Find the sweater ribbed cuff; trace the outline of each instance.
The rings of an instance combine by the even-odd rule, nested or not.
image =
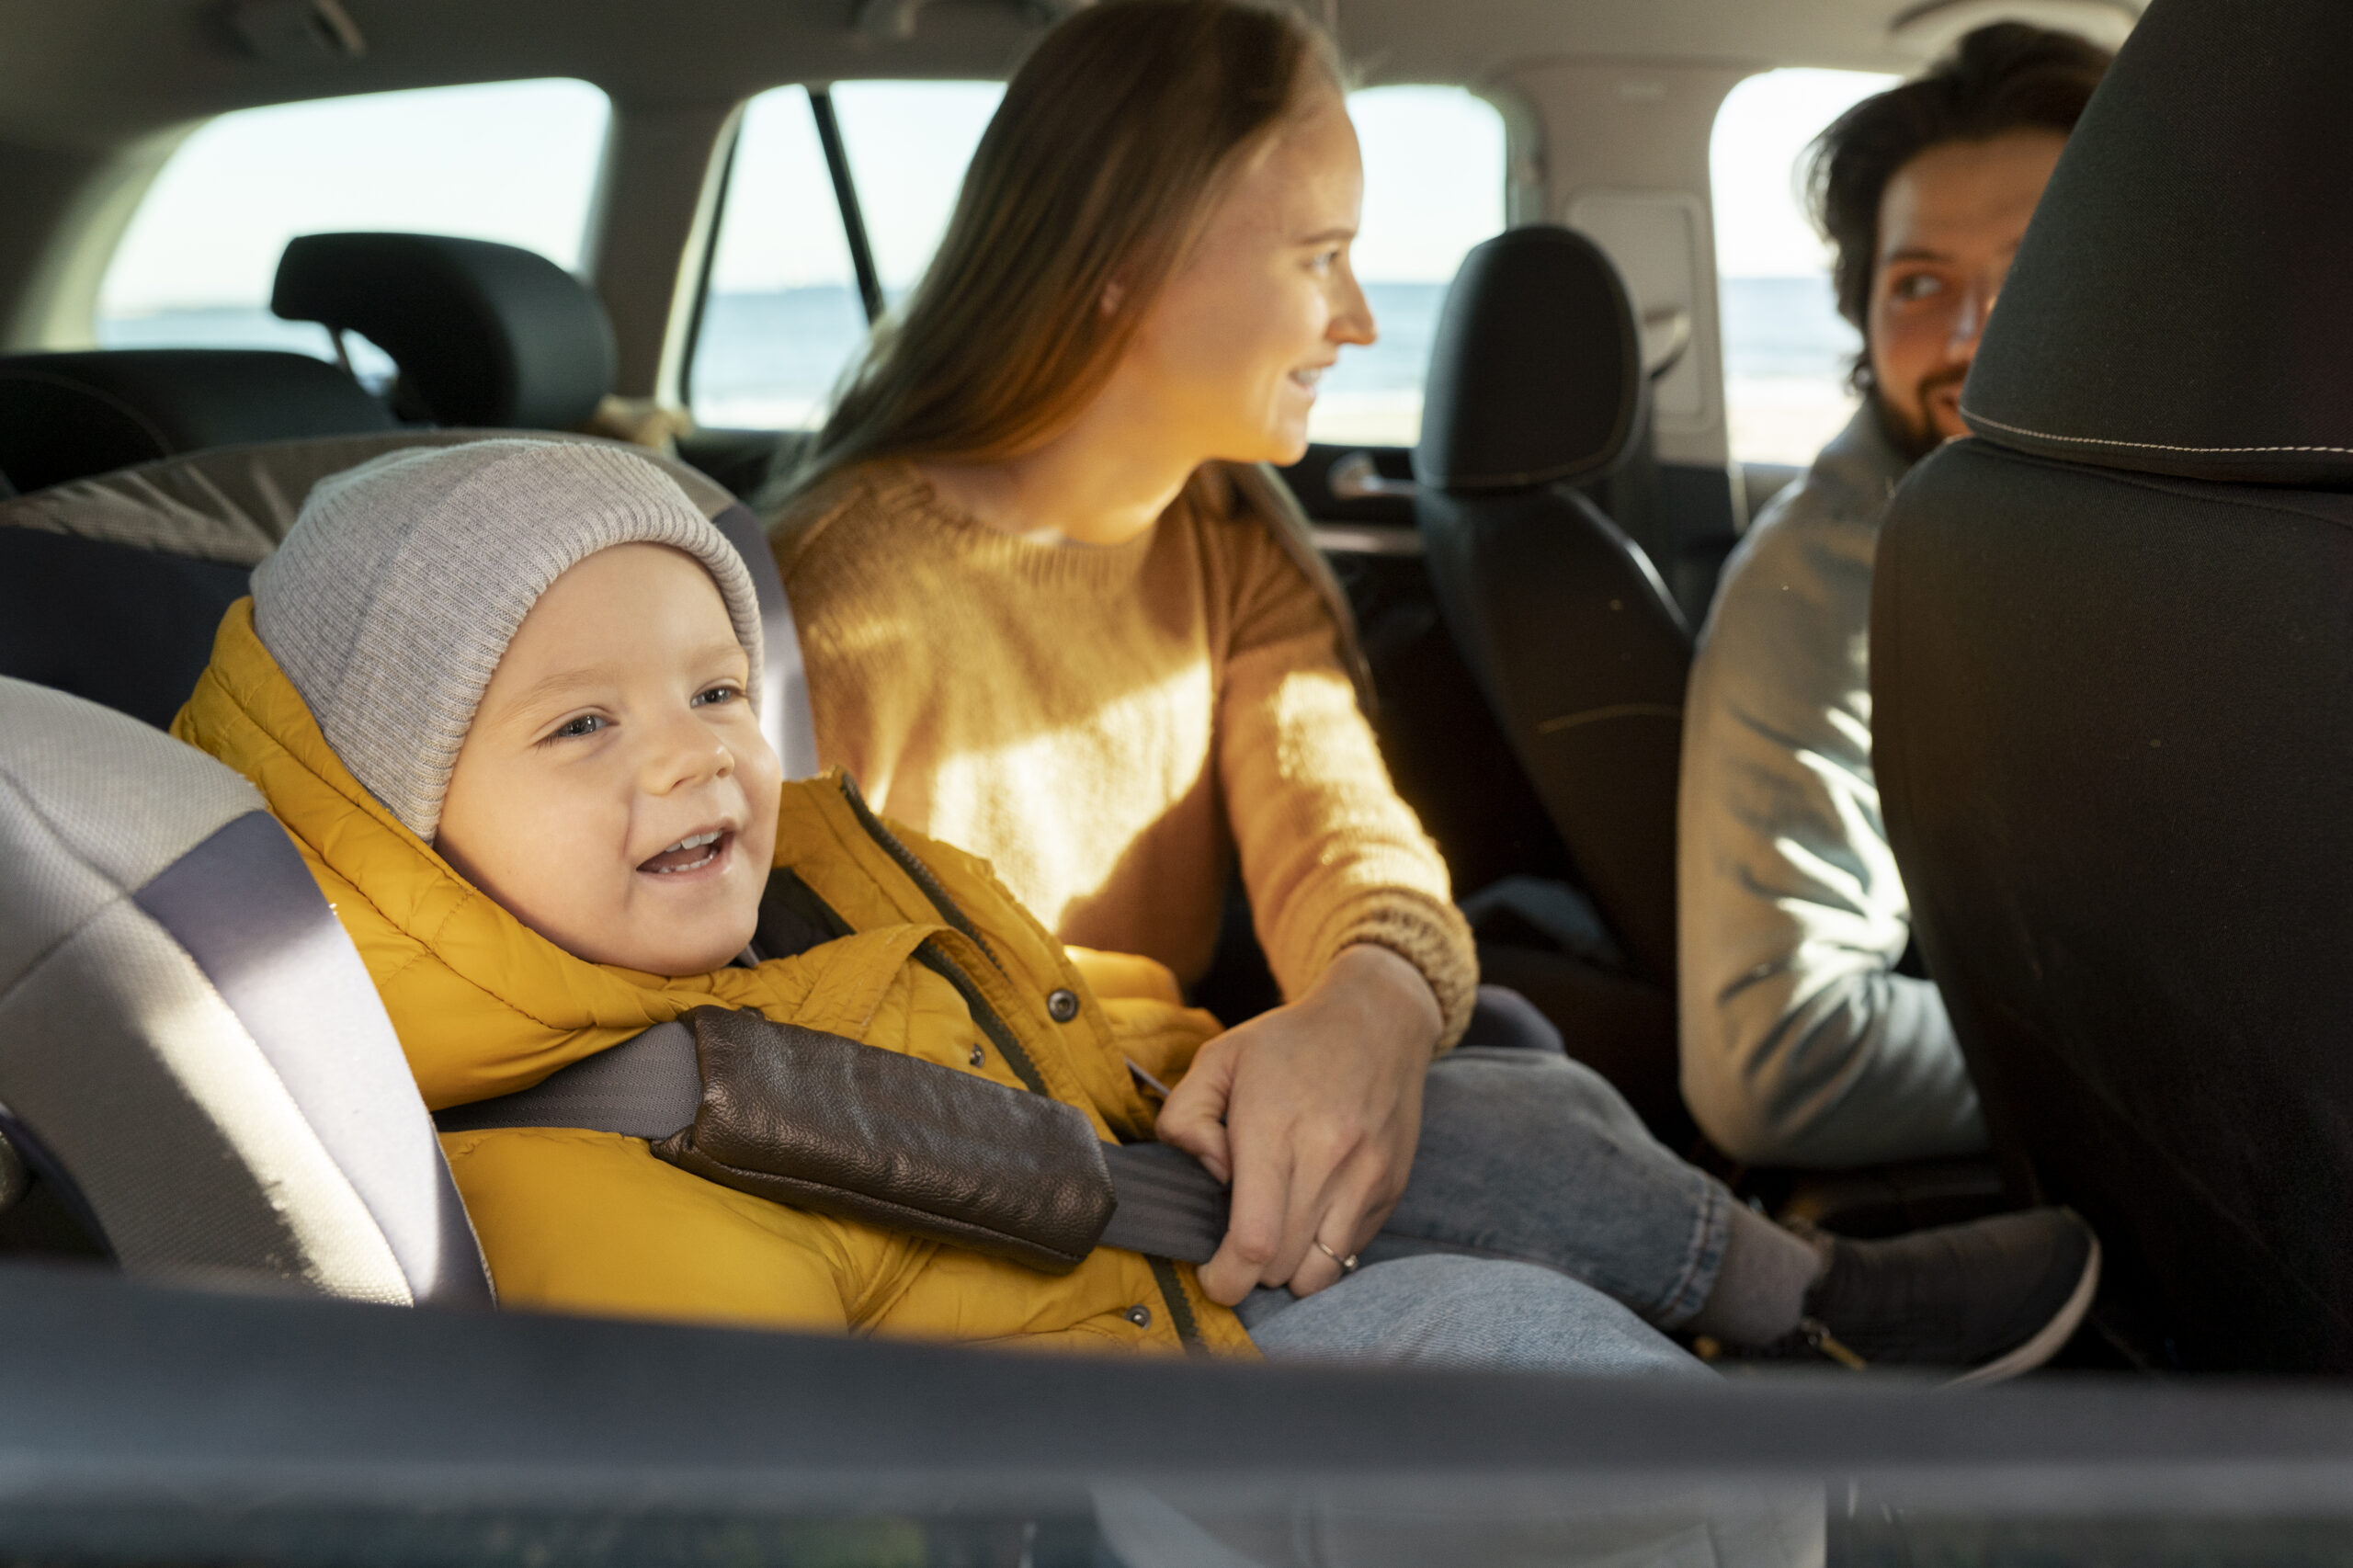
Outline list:
[[[1387,890],[1377,895],[1355,899],[1333,913],[1316,946],[1311,972],[1318,976],[1348,947],[1363,944],[1383,947],[1412,964],[1429,986],[1442,1015],[1437,1052],[1451,1050],[1466,1030],[1475,1006],[1478,977],[1474,941],[1467,923],[1454,907],[1400,890]]]

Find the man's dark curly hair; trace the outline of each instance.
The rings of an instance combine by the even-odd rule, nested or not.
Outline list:
[[[1815,225],[1836,250],[1833,278],[1840,314],[1865,332],[1878,241],[1878,219],[1884,187],[1904,165],[1932,146],[1954,141],[1984,141],[2018,129],[2071,132],[2113,57],[2078,36],[2006,21],[1974,29],[1921,75],[1856,104],[1824,131],[1808,149],[1802,173],[1806,199]],[[1855,385],[1868,383],[1868,348],[1856,366]]]

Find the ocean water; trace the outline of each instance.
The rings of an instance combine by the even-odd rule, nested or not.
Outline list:
[[[1853,403],[1843,384],[1858,339],[1837,315],[1826,278],[1725,278],[1722,291],[1727,397],[1734,456],[1750,460],[1803,462],[1843,423]],[[866,335],[864,319],[853,289],[831,286],[713,296],[699,334],[688,392],[697,417],[712,426],[790,427],[811,425]],[[1318,439],[1410,445],[1419,430],[1421,387],[1445,285],[1372,282],[1366,287],[1381,332],[1374,346],[1346,350],[1324,381],[1313,428]],[[324,328],[277,320],[265,310],[228,307],[101,319],[97,336],[104,347],[248,347],[282,348],[332,358]],[[389,374],[389,361],[358,343],[354,365],[366,380]]]
[[[1852,417],[1857,401],[1847,381],[1860,344],[1859,335],[1837,314],[1828,277],[1724,278],[1720,294],[1725,364],[1725,401],[1731,454],[1737,460],[1803,465]]]
[[[1859,335],[1838,315],[1829,278],[1818,277],[1736,278],[1722,279],[1720,302],[1728,378],[1843,381],[1859,347]]]

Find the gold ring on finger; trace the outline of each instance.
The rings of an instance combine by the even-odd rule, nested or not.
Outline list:
[[[1352,1274],[1358,1268],[1359,1257],[1355,1252],[1343,1256],[1318,1239],[1313,1244],[1319,1251],[1337,1264],[1345,1275]]]

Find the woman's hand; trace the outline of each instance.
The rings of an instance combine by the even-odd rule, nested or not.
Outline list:
[[[1418,970],[1387,949],[1361,944],[1344,950],[1309,993],[1209,1040],[1165,1105],[1157,1122],[1159,1139],[1192,1153],[1233,1189],[1229,1231],[1218,1253],[1198,1274],[1206,1294],[1223,1304],[1238,1303],[1255,1286],[1285,1284],[1302,1297],[1336,1283],[1344,1271],[1318,1244],[1345,1258],[1375,1235],[1404,1191],[1418,1136],[1424,1080],[1443,1021],[1436,1000]]]

